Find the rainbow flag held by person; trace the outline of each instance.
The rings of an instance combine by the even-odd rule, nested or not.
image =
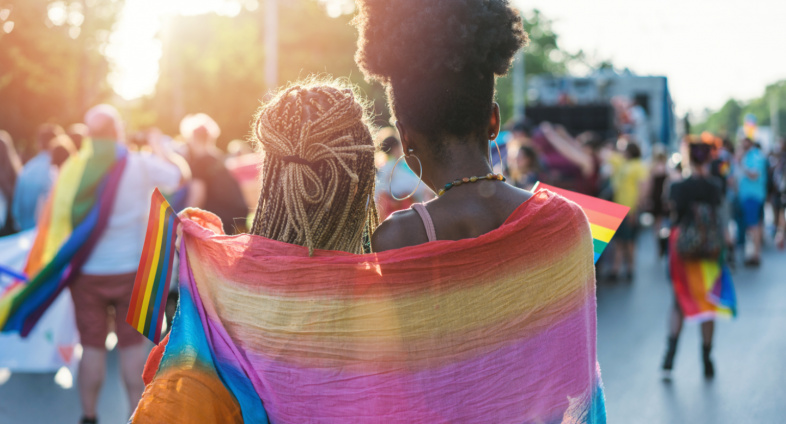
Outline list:
[[[156,188],[152,195],[148,227],[128,313],[125,321],[157,345],[160,341],[162,322],[164,317],[165,303],[172,274],[172,265],[176,251],[175,247],[177,225],[181,222],[161,192]]]
[[[593,252],[594,262],[596,263],[630,210],[631,208],[597,198],[563,189],[558,188],[538,182],[531,191],[535,192],[545,189],[556,193],[578,204],[584,212],[589,220],[593,239]]]
[[[114,141],[85,139],[80,151],[65,162],[37,225],[38,231],[23,274],[32,278],[29,282],[18,281],[7,288],[0,298],[0,329],[4,332],[16,332],[26,338],[43,314],[65,288],[74,281],[106,227],[113,206],[119,183],[127,162],[127,149]]]
[[[596,308],[592,237],[585,213],[576,204],[543,189],[517,209],[501,227],[475,239],[440,241],[367,255],[316,250],[311,258],[307,248],[251,235],[225,236],[219,219],[208,212],[192,209],[183,210],[179,268],[180,301],[165,350],[130,421],[135,423],[348,422],[420,423],[495,422],[605,424],[605,401],[596,354]]]

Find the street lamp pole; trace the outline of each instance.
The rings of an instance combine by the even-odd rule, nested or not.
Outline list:
[[[278,4],[278,0],[266,0],[265,17],[265,85],[267,90],[274,90],[278,85],[278,25],[279,21]]]

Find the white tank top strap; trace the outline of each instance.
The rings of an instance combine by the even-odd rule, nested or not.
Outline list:
[[[437,240],[434,226],[431,218],[425,206],[421,203],[416,203],[411,206],[419,215],[422,220],[427,233],[429,243]]]

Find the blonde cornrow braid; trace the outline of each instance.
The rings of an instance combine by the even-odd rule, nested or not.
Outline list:
[[[290,243],[308,246],[310,256],[315,249],[338,250],[354,253],[363,253],[365,244],[379,223],[376,206],[373,199],[375,178],[374,155],[375,150],[370,131],[368,109],[348,85],[337,81],[313,81],[289,87],[260,109],[253,126],[255,143],[264,154],[262,165],[262,187],[251,233]],[[284,160],[288,157],[297,157],[298,161]]]

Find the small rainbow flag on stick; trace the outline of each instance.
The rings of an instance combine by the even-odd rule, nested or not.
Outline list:
[[[590,223],[594,247],[594,262],[596,263],[629,211],[629,207],[624,206],[611,202],[586,195],[554,187],[538,182],[533,188],[533,192],[544,189],[547,189],[564,197],[578,204],[584,211]]]
[[[160,343],[162,323],[164,314],[166,296],[171,278],[173,259],[176,254],[175,245],[177,227],[180,221],[176,214],[157,188],[152,195],[151,207],[143,251],[137,273],[126,322],[131,325],[156,344]]]

